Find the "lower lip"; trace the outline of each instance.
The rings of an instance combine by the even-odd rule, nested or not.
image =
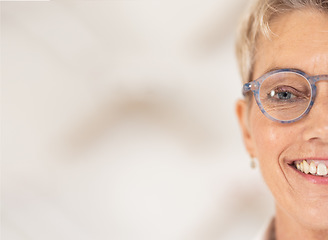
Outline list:
[[[295,165],[290,165],[291,168],[296,172],[309,181],[315,184],[324,184],[328,185],[328,177],[323,177],[310,174],[306,174],[298,170],[293,166]]]

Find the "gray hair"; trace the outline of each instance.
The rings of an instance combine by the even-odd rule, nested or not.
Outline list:
[[[236,45],[236,54],[243,83],[251,81],[254,64],[254,58],[256,51],[257,40],[261,34],[269,40],[272,33],[270,29],[270,21],[275,17],[294,10],[298,10],[306,8],[310,8],[322,12],[328,13],[328,0],[255,0],[251,4],[242,21],[238,30]]]

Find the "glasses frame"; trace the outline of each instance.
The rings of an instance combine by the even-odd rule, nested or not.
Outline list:
[[[300,70],[288,68],[284,68],[286,69],[280,69],[271,71],[254,80],[243,85],[242,93],[245,96],[247,92],[252,91],[257,104],[263,114],[268,118],[273,121],[281,123],[292,123],[297,121],[304,117],[304,116],[308,114],[314,103],[316,97],[317,89],[315,84],[319,81],[323,80],[328,81],[328,75],[320,75],[310,76]],[[301,115],[296,118],[289,120],[280,120],[275,118],[271,116],[265,111],[263,106],[260,100],[259,91],[262,83],[270,76],[279,73],[295,73],[305,78],[308,82],[311,88],[311,100],[307,108]]]

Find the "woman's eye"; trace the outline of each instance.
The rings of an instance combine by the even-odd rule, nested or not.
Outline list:
[[[282,100],[287,100],[291,99],[295,97],[295,95],[288,91],[283,91],[277,92],[274,90],[273,89],[270,93],[270,96],[274,98],[276,98]]]
[[[283,101],[283,100],[287,101],[289,100],[293,100],[293,101],[297,99],[300,100],[306,98],[307,100],[307,94],[304,90],[294,86],[289,86],[283,85],[285,86],[280,86],[273,88],[268,94],[270,99],[271,98],[273,100],[279,100]]]

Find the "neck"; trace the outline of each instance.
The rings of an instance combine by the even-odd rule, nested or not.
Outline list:
[[[328,229],[314,229],[305,224],[298,222],[284,211],[277,206],[276,206],[275,229],[276,240],[293,240],[297,239],[302,240],[328,240]]]

